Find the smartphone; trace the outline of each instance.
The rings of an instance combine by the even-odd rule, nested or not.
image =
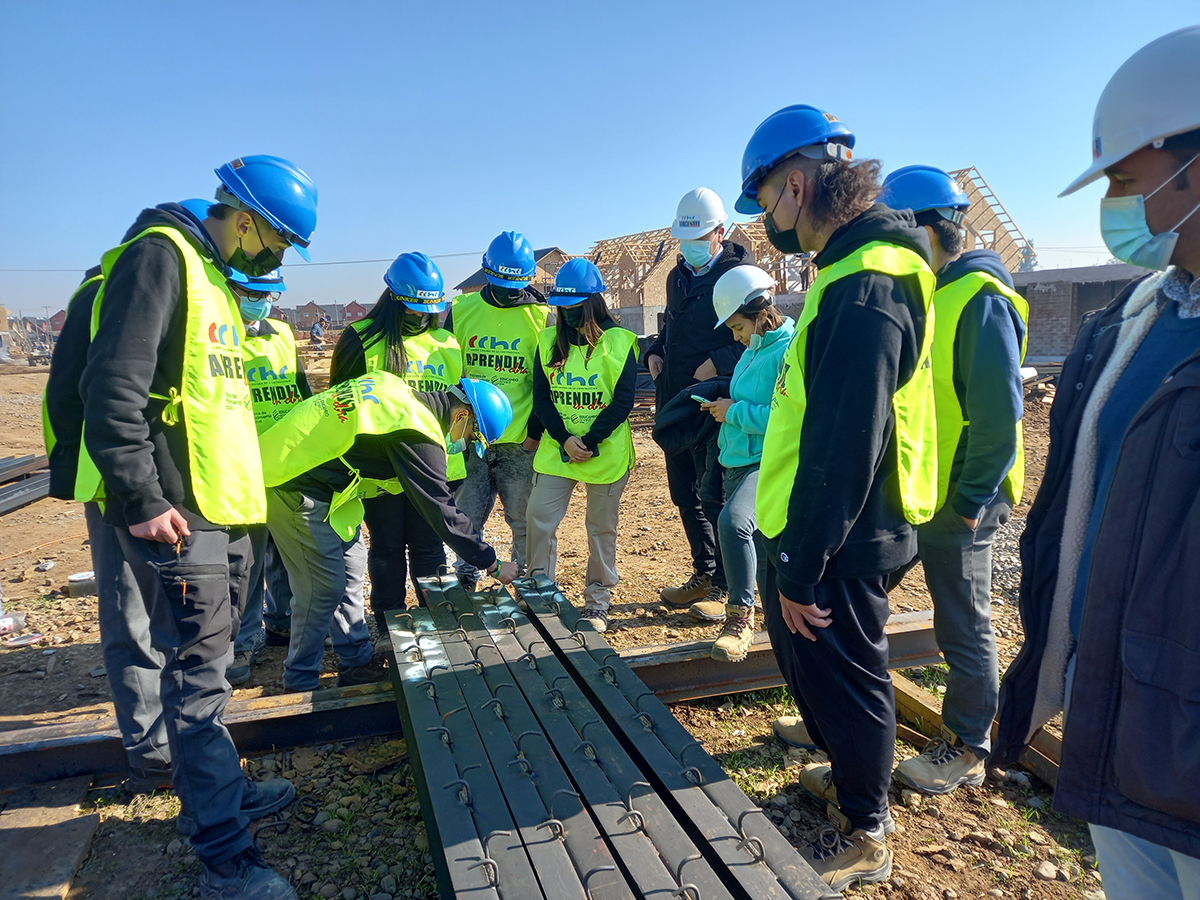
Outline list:
[[[705,403],[712,402],[708,398],[693,394],[692,394],[690,398],[700,403]]]

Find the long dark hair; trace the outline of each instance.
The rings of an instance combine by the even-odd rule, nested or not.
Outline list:
[[[407,307],[393,295],[390,289],[386,288],[368,314],[369,324],[359,333],[364,350],[378,341],[384,341],[386,350],[384,364],[386,369],[393,374],[403,377],[407,369],[407,359],[403,342],[402,327]]]
[[[583,337],[587,345],[585,359],[589,361],[592,352],[603,336],[603,323],[619,324],[619,321],[607,307],[602,294],[591,294],[582,302],[583,320],[577,329],[566,324],[563,314],[564,307],[558,307],[557,315],[555,343],[549,364],[549,368],[560,368],[564,366],[572,345],[571,336],[576,333]]]
[[[772,296],[765,292],[747,301],[735,312],[754,322],[757,330],[764,334],[780,327],[783,323],[784,317],[773,304]]]

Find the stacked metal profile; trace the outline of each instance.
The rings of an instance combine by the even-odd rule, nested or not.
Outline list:
[[[565,900],[569,898],[688,898],[692,900],[812,900],[835,897],[769,820],[589,625],[577,629],[578,612],[551,581],[525,578],[515,584],[522,609],[507,591],[467,594],[452,577],[423,580],[429,608],[389,614],[398,703],[443,897]]]

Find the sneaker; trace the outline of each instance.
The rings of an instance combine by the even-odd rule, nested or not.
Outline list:
[[[232,662],[226,672],[226,679],[230,685],[240,685],[249,681],[251,674],[251,668],[257,660],[257,647],[250,650],[236,651]]]
[[[265,628],[265,640],[266,646],[275,647],[287,647],[290,643],[290,629],[274,630],[270,628]]]
[[[337,682],[338,687],[368,684],[385,681],[390,677],[384,661],[378,653],[368,662],[357,666],[339,667]]]
[[[720,634],[712,647],[710,655],[715,660],[731,662],[740,662],[745,660],[753,643],[755,633],[754,626],[754,610],[750,607],[729,605],[725,611],[725,624]]]
[[[979,786],[984,782],[986,771],[985,761],[965,746],[953,732],[943,725],[941,736],[929,742],[919,756],[899,762],[894,775],[906,785],[927,794],[946,794],[964,785]]]
[[[469,593],[475,592],[478,585],[478,575],[467,575],[463,573],[456,573],[456,576],[463,590]]]
[[[393,648],[390,634],[384,634],[375,641],[374,647],[375,655],[387,659],[389,654],[393,652]]]
[[[840,891],[854,883],[877,883],[890,877],[892,859],[882,833],[874,834],[863,829],[852,829],[848,820],[835,807],[829,806],[826,811],[834,826],[821,832],[815,840],[798,852],[833,891]]]
[[[781,716],[773,721],[772,730],[777,739],[788,746],[809,750],[817,750],[817,746],[812,740],[802,718],[798,716]]]
[[[596,632],[602,634],[606,632],[608,628],[609,619],[606,611],[589,608],[585,608],[580,615],[580,620],[589,623]]]
[[[831,766],[822,764],[811,764],[803,767],[800,772],[799,783],[802,790],[819,803],[828,806],[839,807],[837,791],[833,779]],[[895,831],[895,822],[888,808],[882,823],[882,833],[886,835]]]
[[[257,847],[252,846],[225,863],[212,866],[203,863],[199,886],[199,896],[205,900],[298,900],[298,895],[287,880],[266,866]]]
[[[247,778],[244,786],[240,812],[251,820],[270,815],[281,810],[295,799],[295,789],[291,782],[283,778],[273,778],[258,782],[254,782]]]
[[[659,592],[662,601],[672,607],[679,609],[688,608],[696,601],[706,599],[713,586],[711,578],[708,574],[693,573],[691,577],[680,587],[668,587]]]

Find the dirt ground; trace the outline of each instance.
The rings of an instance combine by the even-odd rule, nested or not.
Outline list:
[[[1085,826],[1049,811],[1050,790],[1021,772],[997,773],[983,786],[925,802],[896,792],[892,803],[900,828],[888,841],[895,853],[896,873],[888,883],[863,889],[864,893],[915,900],[981,896],[1066,898],[1088,896],[1100,887]],[[45,499],[0,519],[0,582],[6,611],[25,611],[28,630],[46,635],[38,645],[20,649],[0,648],[0,731],[111,715],[110,695],[100,653],[94,597],[67,597],[67,575],[91,569],[82,509],[77,503]],[[291,750],[247,764],[251,773],[292,775],[301,791],[336,809],[377,802],[375,816],[343,816],[349,836],[344,844],[327,830],[297,825],[290,836],[263,837],[269,860],[290,872],[305,897],[431,897],[427,855],[418,850],[402,858],[380,851],[383,824],[424,838],[405,763],[375,774],[339,774],[344,746],[318,748],[329,772],[317,779],[293,766]],[[682,528],[668,496],[662,454],[650,439],[646,409],[634,416],[638,462],[623,498],[618,553],[621,582],[614,590],[610,642],[618,648],[715,638],[720,626],[702,626],[659,605],[658,590],[688,578],[691,562]],[[675,714],[727,768],[749,794],[769,806],[782,831],[801,844],[823,823],[821,809],[798,793],[795,776],[803,754],[785,754],[769,733],[772,718],[793,709],[784,690],[676,705]],[[81,898],[190,896],[197,864],[170,826],[178,806],[173,798],[132,800],[101,784],[85,805],[102,811],[102,825],[71,896]],[[1003,672],[1023,638],[1014,595],[1019,573],[1012,548],[1029,501],[1036,492],[1048,445],[1048,406],[1032,397],[1026,405],[1026,499],[997,545],[994,617]],[[0,365],[0,457],[40,451],[40,398],[46,371]],[[577,596],[583,586],[587,549],[580,487],[559,535],[559,580],[568,595]],[[284,649],[266,648],[248,684],[234,690],[235,699],[280,694]],[[928,609],[931,605],[919,565],[892,594],[893,612]],[[485,536],[503,550],[508,544],[507,528],[498,509],[485,526]],[[935,693],[944,677],[944,667],[928,667],[913,674]],[[336,663],[330,655],[323,684],[333,685]],[[328,355],[309,364],[318,383]],[[918,752],[898,743],[898,757]],[[360,799],[338,807],[347,796]],[[119,852],[137,846],[145,852]]]

